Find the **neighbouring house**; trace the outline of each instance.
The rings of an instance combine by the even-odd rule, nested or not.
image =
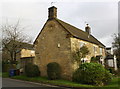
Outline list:
[[[33,48],[24,48],[20,50],[16,57],[18,62],[19,62],[19,67],[24,69],[26,64],[31,63],[33,63],[33,60],[35,56],[35,52]]]
[[[25,66],[25,64],[29,63],[33,63],[33,60],[35,56],[35,52],[33,48],[33,46],[34,45],[23,42],[20,42],[16,41],[16,44],[20,44],[16,47],[15,54],[15,61],[17,61],[17,67],[19,69],[20,68],[24,68]],[[12,58],[11,59],[11,55],[9,51],[8,50],[8,49],[4,48],[6,47],[3,47],[2,52],[2,61],[10,63]],[[9,48],[9,50],[12,50],[12,48]],[[16,62],[12,62],[12,63],[16,63]]]
[[[14,47],[15,45],[14,52],[13,51],[13,41],[11,41],[5,45],[8,47],[3,47],[2,50],[2,60],[4,61],[8,61],[12,60],[12,57],[14,56],[15,60],[13,61],[17,61],[18,57],[17,59],[18,54],[20,54],[20,51],[23,49],[33,49],[33,45],[25,42],[14,41],[15,44]],[[13,55],[13,54],[14,54],[14,55]]]
[[[35,52],[33,48],[33,45],[25,42],[14,41],[15,45],[14,51],[14,55],[12,55],[10,54],[13,54],[13,46],[10,45],[13,45],[13,41],[10,41],[10,42],[6,44],[6,48],[5,45],[2,49],[2,59],[3,63],[2,67],[4,72],[10,71],[8,70],[11,69],[17,69],[15,68],[24,70],[26,64],[29,63],[33,63],[33,60],[35,56]],[[14,60],[12,60],[12,57],[14,56]],[[11,65],[8,64],[13,64]]]
[[[109,47],[107,47],[106,50],[106,54],[105,63],[106,67],[115,68],[113,69],[117,70],[117,65],[116,56],[112,53],[114,53],[113,50],[113,48]]]
[[[47,76],[47,64],[51,62],[57,62],[61,67],[62,74],[62,78],[66,79],[71,80],[73,72],[76,70],[77,66],[77,64],[73,62],[73,55],[72,53],[77,49],[75,48],[79,48],[85,45],[87,46],[90,52],[84,59],[85,62],[90,62],[91,57],[96,56],[102,55],[103,60],[104,59],[106,55],[105,54],[105,46],[99,41],[91,34],[91,29],[88,25],[88,23],[86,27],[85,26],[85,31],[84,31],[73,26],[57,18],[57,8],[53,6],[49,8],[48,20],[46,22],[41,31],[38,35],[35,41],[34,40],[35,56],[34,63],[39,66],[41,72],[41,76]]]

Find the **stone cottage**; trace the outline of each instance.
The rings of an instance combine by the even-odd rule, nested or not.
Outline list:
[[[74,63],[73,62],[72,52],[77,48],[79,48],[85,45],[87,46],[90,52],[90,53],[85,59],[86,62],[90,62],[91,57],[99,55],[102,55],[104,59],[105,55],[105,46],[99,41],[94,37],[91,35],[90,30],[91,30],[89,26],[88,27],[88,23],[86,27],[85,26],[85,31],[82,31],[82,30],[75,27],[57,18],[57,8],[53,6],[48,9],[49,10],[48,19],[43,27],[41,31],[34,42],[35,52],[36,57],[35,55],[34,63],[38,65],[40,69],[41,72],[41,76],[47,76],[47,64],[51,62],[57,62],[61,67],[62,74],[62,78],[67,79],[71,79],[73,71],[76,69],[76,64]]]

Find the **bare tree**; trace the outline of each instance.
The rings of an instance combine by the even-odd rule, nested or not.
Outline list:
[[[3,47],[3,51],[7,51],[10,55],[11,59],[10,60],[12,61],[16,61],[16,55],[19,49],[23,47],[24,45],[23,44],[29,43],[32,41],[27,37],[29,36],[25,36],[22,31],[22,30],[26,29],[21,26],[20,25],[19,21],[17,21],[17,23],[13,25],[7,24],[7,23],[3,25],[2,24],[3,38],[2,43]]]

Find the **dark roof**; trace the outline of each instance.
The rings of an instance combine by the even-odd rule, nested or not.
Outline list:
[[[99,45],[101,47],[105,47],[105,45],[104,45],[93,36],[90,34],[90,35],[86,32],[82,31],[82,30],[75,27],[59,19],[56,18],[52,19],[49,20],[49,18],[45,24],[49,21],[50,21],[51,20],[55,20],[68,32],[74,37],[79,39],[93,43]],[[35,44],[36,40],[41,33],[44,28],[45,25],[44,25],[41,31],[35,40],[34,42]],[[89,37],[88,38],[88,36],[89,36]]]
[[[75,27],[61,20],[57,19],[55,20],[61,25],[73,36],[79,39],[87,41],[98,45],[101,47],[106,47],[104,45],[93,36],[90,34],[90,35],[86,32],[82,31],[82,30]],[[88,36],[89,36],[89,37],[88,38]]]
[[[22,57],[19,59],[27,59],[36,58],[33,56],[29,56],[31,57]]]
[[[111,47],[107,47],[106,50],[111,50]]]
[[[109,55],[106,56],[105,60],[114,59],[114,55],[109,54]]]

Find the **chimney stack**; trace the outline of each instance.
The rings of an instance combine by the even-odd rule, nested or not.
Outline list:
[[[53,6],[49,8],[48,7],[49,12],[48,19],[52,19],[57,18],[57,8]]]
[[[85,32],[88,32],[86,33],[91,34],[91,29],[88,25],[89,24],[85,24],[88,26],[85,27]]]

